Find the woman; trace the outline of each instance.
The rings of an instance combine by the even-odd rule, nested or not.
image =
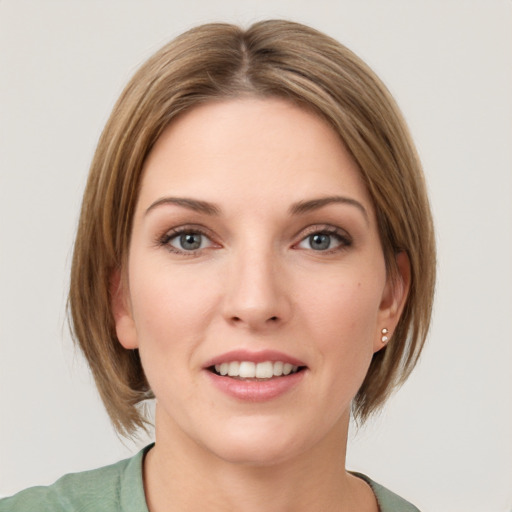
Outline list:
[[[435,274],[435,250],[431,217],[421,169],[404,122],[387,90],[366,65],[339,43],[308,27],[285,21],[266,21],[245,30],[230,25],[212,24],[190,30],[160,50],[135,74],[116,105],[99,142],[85,192],[75,247],[69,303],[75,337],[88,361],[113,424],[121,434],[130,435],[147,423],[140,406],[148,398],[156,397],[155,442],[133,458],[99,470],[65,476],[50,487],[32,488],[0,502],[0,510],[102,510],[145,511],[188,510],[402,511],[418,509],[363,475],[345,471],[346,442],[350,412],[364,422],[409,375],[420,353],[429,326]]]

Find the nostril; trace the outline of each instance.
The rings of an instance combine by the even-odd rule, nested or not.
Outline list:
[[[245,316],[244,315],[240,316],[231,316],[228,321],[234,324],[245,324],[250,325],[254,327],[260,323],[262,327],[265,324],[276,324],[281,321],[281,317],[276,315],[268,317],[265,315],[249,315]]]

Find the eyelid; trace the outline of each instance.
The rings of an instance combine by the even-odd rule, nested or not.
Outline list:
[[[214,236],[210,230],[201,225],[193,224],[186,224],[167,229],[160,235],[156,237],[156,246],[163,246],[172,253],[187,256],[193,256],[203,251],[212,247],[220,247],[219,243],[215,242]],[[185,233],[194,233],[199,234],[207,238],[212,244],[208,247],[188,251],[181,250],[169,244],[171,240]]]
[[[329,234],[336,234],[349,240],[352,241],[352,236],[348,232],[348,231],[340,227],[330,224],[314,224],[302,229],[296,236],[295,238],[300,238],[300,240],[312,234],[323,232]]]
[[[193,256],[205,250],[213,247],[218,248],[223,246],[214,239],[218,238],[211,231],[211,230],[200,224],[184,224],[166,230],[157,236],[155,241],[155,245],[160,246],[165,246],[170,252],[187,256]],[[330,224],[314,224],[304,228],[294,237],[297,241],[293,243],[292,248],[298,248],[298,245],[308,237],[314,234],[325,234],[337,236],[340,241],[340,245],[334,248],[323,251],[315,251],[326,254],[339,251],[345,249],[353,244],[353,238],[346,230],[337,226]],[[188,251],[182,250],[170,245],[169,241],[185,233],[196,233],[206,237],[211,242],[211,246]]]
[[[327,254],[331,252],[334,252],[345,249],[353,244],[353,238],[345,229],[329,224],[317,224],[306,227],[296,237],[300,239],[292,245],[295,248],[307,238],[314,234],[325,234],[337,236],[342,242],[340,246],[324,251],[318,251],[316,252]]]

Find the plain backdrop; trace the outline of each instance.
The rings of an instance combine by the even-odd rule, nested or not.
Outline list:
[[[0,0],[0,495],[7,495],[33,484],[49,484],[64,473],[101,466],[132,454],[149,441],[146,437],[133,442],[119,440],[110,425],[81,355],[74,349],[66,326],[65,307],[70,259],[81,194],[97,139],[118,94],[137,67],[164,43],[191,26],[210,21],[229,21],[246,25],[263,18],[285,18],[309,24],[340,40],[367,61],[387,84],[405,113],[425,168],[436,223],[439,248],[439,276],[434,320],[427,347],[415,373],[377,419],[350,437],[348,468],[362,471],[415,503],[424,512],[511,512],[512,503],[512,2],[503,0],[414,1],[298,0],[78,1]]]

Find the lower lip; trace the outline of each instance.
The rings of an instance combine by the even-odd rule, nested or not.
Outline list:
[[[214,385],[225,394],[231,397],[241,400],[251,402],[262,402],[274,399],[288,392],[298,385],[303,378],[306,370],[302,370],[287,376],[277,377],[271,379],[258,381],[248,380],[242,380],[218,375],[208,370],[205,370]]]

